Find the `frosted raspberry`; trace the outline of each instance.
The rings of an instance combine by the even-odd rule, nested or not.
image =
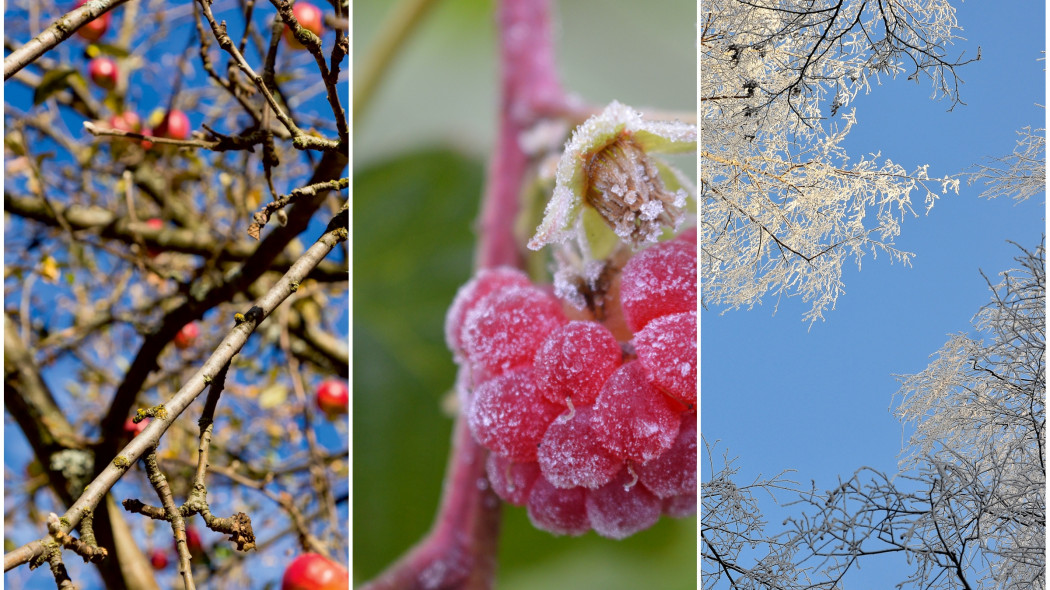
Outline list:
[[[662,509],[661,501],[642,486],[638,485],[633,477],[625,467],[614,479],[599,489],[590,491],[587,497],[586,508],[590,524],[599,535],[615,539],[621,539],[652,526],[659,519]]]
[[[552,423],[545,434],[538,450],[538,462],[544,477],[556,487],[567,488],[580,486],[588,488],[597,488],[610,481],[623,466],[623,461],[612,456],[598,443],[593,425],[591,408],[584,406],[575,409],[572,413],[566,412]]]
[[[558,301],[538,288],[512,286],[494,291],[479,300],[466,316],[462,334],[463,351],[471,366],[475,382],[499,375],[513,368],[532,364],[536,351],[551,332],[566,322]]]
[[[565,405],[567,397],[571,399],[574,406],[593,404],[605,382],[621,363],[622,351],[613,334],[602,325],[594,322],[572,321],[551,333],[536,354],[534,362],[538,384],[542,393],[553,402]]]
[[[488,478],[496,494],[505,501],[513,505],[520,506],[525,506],[535,481],[540,477],[540,468],[536,462],[516,462],[495,453],[490,453],[486,465]]]
[[[594,406],[595,429],[600,443],[615,456],[643,463],[657,457],[671,447],[677,435],[681,419],[679,413],[670,405],[674,402],[662,394],[649,383],[644,367],[637,361],[632,361],[619,368],[606,383]]]
[[[512,371],[483,383],[477,388],[468,416],[468,423],[477,441],[492,451],[515,461],[536,461],[538,445],[550,424],[563,411],[561,407],[546,400],[538,391],[532,369],[527,367]]]
[[[683,518],[695,515],[697,511],[697,495],[695,493],[671,497],[663,500],[662,505],[663,513],[670,517],[679,518]]]
[[[688,494],[697,495],[697,414],[686,414],[682,416],[680,430],[671,448],[659,456],[636,468],[641,483],[655,495],[664,499],[679,495]]]
[[[445,329],[446,342],[458,360],[463,358],[462,330],[466,315],[476,304],[479,300],[493,291],[510,286],[529,286],[530,282],[527,276],[519,270],[509,267],[498,267],[480,270],[472,280],[460,287],[446,316]]]
[[[591,529],[586,507],[587,490],[583,488],[560,489],[553,486],[541,476],[534,484],[527,503],[527,509],[530,520],[535,527],[559,535],[580,535]]]
[[[665,315],[697,310],[697,289],[696,246],[684,241],[674,240],[658,244],[633,256],[624,267],[621,279],[621,298],[624,315],[628,325],[634,332],[638,332],[652,319]]]
[[[639,359],[647,370],[652,382],[657,388],[692,408],[696,408],[697,396],[697,316],[695,311],[658,317],[649,322],[646,327],[637,333],[633,341]]]

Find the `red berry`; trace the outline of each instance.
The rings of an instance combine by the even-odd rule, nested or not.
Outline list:
[[[661,501],[644,487],[637,484],[636,478],[625,468],[614,479],[604,486],[589,493],[586,500],[586,510],[591,525],[599,535],[615,539],[621,539],[652,526],[658,520],[662,510]]]
[[[115,88],[118,82],[118,68],[117,64],[113,59],[104,56],[95,58],[90,61],[88,66],[89,76],[94,83],[100,87],[107,90],[111,90]]]
[[[134,111],[125,111],[124,113],[111,116],[109,120],[110,126],[114,129],[127,132],[140,132],[142,127],[140,118]]]
[[[190,123],[186,114],[180,110],[174,109],[165,114],[162,120],[153,130],[153,135],[159,137],[178,140],[184,140],[190,136]]]
[[[321,383],[317,390],[316,399],[317,406],[332,420],[339,415],[348,413],[349,395],[348,387],[344,381],[337,379],[330,379]]]
[[[111,116],[109,120],[110,126],[117,130],[128,132],[141,133],[142,129],[141,119],[134,111],[125,111],[124,113]],[[144,149],[148,149],[153,145],[151,141],[141,140],[139,142]]]
[[[537,459],[537,446],[551,423],[561,411],[561,407],[546,400],[538,391],[532,369],[525,366],[485,382],[478,388],[468,414],[468,423],[476,440],[488,449],[515,461],[531,462]]]
[[[150,559],[151,565],[156,570],[162,570],[166,568],[169,562],[166,552],[160,549],[155,549],[151,552]]]
[[[635,255],[625,265],[621,278],[621,298],[624,316],[631,331],[638,332],[654,318],[675,313],[695,311],[697,306],[697,288],[696,247],[685,241],[674,240],[655,245]]]
[[[633,341],[639,359],[645,367],[654,385],[660,390],[691,408],[695,408],[697,399],[697,316],[695,311],[659,317],[648,323],[645,328],[638,332]]]
[[[159,230],[164,227],[164,221],[158,218],[149,218],[145,223],[150,229]],[[162,252],[154,248],[147,248],[146,252],[148,257],[153,258],[157,257]]]
[[[148,417],[136,423],[130,417],[125,420],[123,430],[128,436],[133,438],[145,430],[150,420]]]
[[[570,488],[580,486],[588,488],[598,488],[610,481],[623,467],[623,460],[614,457],[598,443],[592,418],[592,408],[583,406],[575,409],[571,415],[567,412],[555,420],[548,428],[541,442],[537,453],[539,465],[544,477],[553,485],[560,488]]]
[[[183,326],[174,338],[174,343],[177,348],[182,349],[186,349],[192,346],[199,335],[199,328],[197,322],[193,321]]]
[[[108,29],[111,18],[110,12],[107,12],[100,16],[86,23],[77,30],[77,33],[83,38],[90,41],[97,41],[105,34]],[[88,0],[79,0],[74,8],[79,8],[85,4]]]
[[[296,558],[286,569],[282,579],[281,590],[349,590],[349,573],[347,569],[336,563],[320,555],[312,553],[305,553]]]
[[[641,463],[654,459],[671,447],[677,435],[681,419],[679,414],[671,405],[672,401],[655,389],[650,383],[644,369],[638,361],[632,361],[619,368],[606,383],[594,406],[595,431],[600,443],[615,456]]]
[[[606,380],[621,364],[622,352],[618,342],[610,331],[599,323],[580,321],[572,321],[550,333],[535,356],[534,362],[538,384],[542,393],[551,401],[564,405],[569,397],[575,406],[593,404]]]
[[[465,358],[462,341],[463,324],[468,313],[474,308],[478,301],[493,291],[512,285],[526,287],[531,284],[527,276],[519,270],[508,267],[498,267],[489,269],[481,269],[474,278],[459,289],[446,316],[445,329],[446,341],[457,360]]]
[[[475,383],[493,377],[520,366],[532,364],[536,351],[551,332],[566,322],[559,303],[555,298],[536,287],[519,287],[515,286],[494,291],[483,297],[467,315],[463,328],[463,347],[470,364]]]
[[[320,37],[323,27],[321,10],[312,4],[300,0],[294,4],[292,8],[295,18],[302,27],[310,31]],[[284,31],[284,36],[290,47],[297,49],[304,49],[305,47],[294,35],[290,28],[286,25]]]
[[[587,513],[586,504],[587,490],[581,487],[566,489],[556,488],[540,476],[534,484],[527,503],[528,515],[530,520],[535,527],[559,535],[580,535],[590,530],[590,523]]]
[[[186,526],[186,543],[188,552],[190,553],[191,559],[200,559],[204,554],[204,550],[201,537],[195,527],[191,526]],[[174,544],[176,552],[178,552],[178,544],[176,540]]]
[[[697,512],[697,495],[694,493],[664,499],[662,502],[662,510],[665,515],[675,518],[683,518],[695,515]]]
[[[494,492],[505,501],[513,505],[522,506],[526,504],[533,485],[540,475],[540,468],[536,462],[515,462],[508,458],[495,453],[489,453],[486,465],[486,470],[488,478]]]
[[[683,415],[680,430],[671,448],[658,457],[636,467],[640,482],[656,496],[665,499],[675,496],[688,494],[697,495],[697,416],[691,413]]]

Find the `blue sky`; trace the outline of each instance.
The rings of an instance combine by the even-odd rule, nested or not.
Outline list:
[[[915,207],[921,216],[905,220],[897,246],[916,255],[912,267],[866,257],[861,270],[850,264],[844,274],[845,291],[836,307],[811,327],[800,318],[807,307],[798,298],[782,299],[774,315],[775,299],[749,311],[704,311],[701,315],[701,429],[708,442],[720,441],[718,448],[739,457],[740,483],[794,468],[793,478],[807,487],[812,478],[822,490],[864,465],[894,473],[905,432],[889,410],[899,385],[894,375],[920,372],[952,332],[969,331],[971,318],[991,296],[980,269],[996,284],[998,272],[1011,268],[1018,251],[1008,240],[1030,249],[1038,245],[1045,229],[1045,198],[1034,198],[1025,203],[977,198],[981,187],[962,184],[960,194],[944,197],[924,216],[921,200]],[[949,103],[929,100],[930,86],[903,80],[887,81],[855,102],[858,123],[847,144],[854,157],[878,151],[909,169],[928,162],[931,176],[954,174],[985,158],[1010,154],[1020,129],[1045,127],[1044,31],[1045,5],[1036,2],[956,3],[963,37],[950,55],[974,55],[980,45],[983,60],[960,69],[964,103],[948,113]],[[852,579],[859,582],[899,582],[901,571],[865,569]],[[769,522],[780,523],[782,513],[773,511]],[[701,449],[701,470],[707,468]]]

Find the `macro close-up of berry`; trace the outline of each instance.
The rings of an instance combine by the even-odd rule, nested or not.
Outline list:
[[[355,151],[354,212],[355,222],[352,427],[355,482],[353,582],[361,590],[420,588],[530,590],[534,588],[697,588],[698,263],[697,230],[699,200],[694,65],[697,12],[682,2],[629,3],[504,0],[477,4],[471,15],[459,3],[441,3],[418,29],[407,30],[420,13],[406,5],[365,0],[354,3],[355,42],[368,49],[354,63],[363,81],[382,71],[391,82],[354,86],[361,151]],[[389,41],[398,33],[412,36],[397,59],[389,59]],[[311,37],[296,27],[297,38],[315,54]],[[324,11],[325,38],[339,24]],[[287,51],[288,59],[310,56]]]
[[[605,537],[622,538],[652,526],[662,513],[677,518],[695,513],[696,484],[696,356],[696,246],[686,239],[660,242],[634,254],[614,280],[619,283],[620,305],[604,308],[605,320],[568,320],[581,312],[540,285],[531,285],[525,273],[506,267],[484,269],[459,290],[446,318],[447,343],[469,378],[463,381],[466,416],[475,439],[491,452],[487,470],[491,487],[506,503],[526,507],[535,527],[557,534],[576,535],[592,530]],[[634,331],[628,340],[618,341],[605,324],[621,318]]]

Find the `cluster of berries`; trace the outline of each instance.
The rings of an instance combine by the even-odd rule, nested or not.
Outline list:
[[[569,318],[581,314],[554,296],[551,289],[533,285],[522,272],[508,268],[484,269],[458,292],[446,320],[446,338],[461,368],[462,401],[474,439],[491,451],[486,469],[493,490],[508,503],[525,506],[535,527],[558,534],[578,535],[592,529],[606,537],[623,538],[653,525],[663,513],[678,518],[696,513],[697,289],[695,230],[635,254],[612,281],[609,293],[620,293],[614,305],[605,307],[602,321]],[[607,325],[625,324],[630,336],[621,343]]]

